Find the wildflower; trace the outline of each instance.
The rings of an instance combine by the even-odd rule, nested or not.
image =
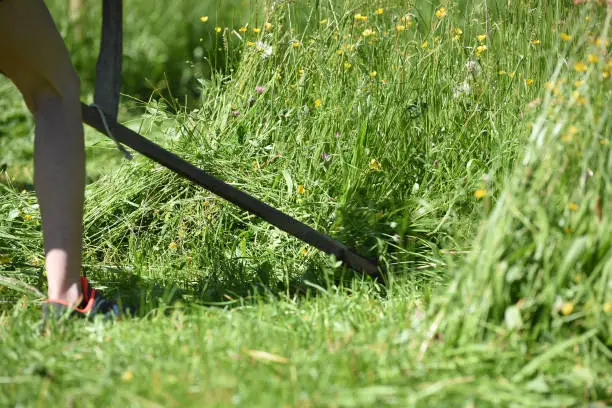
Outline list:
[[[178,247],[177,243],[173,241],[169,244],[168,248],[174,250],[178,248]]]
[[[561,33],[561,35],[560,36],[562,40],[566,41],[570,41],[572,38],[572,36],[565,33]]]
[[[367,28],[369,29],[364,30],[362,34],[365,37],[367,37],[375,34],[375,32],[371,29]]]
[[[317,108],[321,107],[322,103],[321,99],[319,98],[315,100],[314,103],[315,108]]]
[[[584,62],[580,61],[576,63],[575,62],[574,69],[577,72],[583,72],[587,71],[587,66]]]
[[[355,14],[355,17],[354,15],[355,20],[361,21],[365,21],[369,18],[367,16],[359,14]]]
[[[339,48],[336,52],[337,55],[342,55],[343,53],[344,52],[340,49]]]
[[[576,204],[572,202],[571,201],[568,205],[568,207],[570,210],[575,212],[576,211],[579,209],[579,206]]]
[[[126,382],[130,382],[133,379],[134,375],[132,371],[130,370],[128,370],[124,372],[121,377],[122,381]]]
[[[297,194],[302,195],[305,193],[305,187],[302,185],[298,185],[297,190]]]
[[[525,80],[525,84],[528,86],[532,85],[534,82],[534,80],[530,78]]]
[[[534,45],[540,45],[541,41],[537,39],[533,39],[535,40],[531,40],[531,44]]]
[[[401,32],[399,31],[404,31],[406,30],[406,26],[404,25],[397,25],[396,27],[396,31]]]
[[[272,46],[268,44],[259,41],[256,43],[257,49],[257,50],[261,55],[262,58],[266,58],[272,55]]]
[[[323,161],[328,163],[331,162],[331,155],[328,155],[330,154],[324,152],[324,153],[321,154],[321,157]]]
[[[371,159],[370,163],[369,161],[369,166],[370,170],[377,171],[382,171],[382,165],[375,159]]]
[[[607,313],[612,312],[612,302],[607,302],[603,305],[603,309],[604,313]]]
[[[384,11],[384,8],[380,8],[378,9],[374,12],[378,15],[382,15]]]
[[[515,74],[515,71],[511,71],[513,72],[508,73],[509,78],[514,78]]]
[[[215,26],[215,30],[218,34],[219,33],[222,31],[221,27],[217,26],[216,28]]]
[[[474,196],[478,199],[480,199],[484,198],[488,194],[487,190],[483,189],[479,189],[474,192]]]
[[[327,24],[328,20],[326,19],[322,20],[321,19],[320,24],[323,25]]]
[[[306,256],[308,252],[306,248],[303,248],[300,252],[300,253],[302,256]]]
[[[255,43],[251,41],[247,41],[247,46],[251,47],[255,46]]]
[[[237,117],[241,114],[240,113],[238,110],[233,110],[232,112],[232,116]]]
[[[428,41],[424,41],[421,45],[422,48],[424,49],[428,47]]]
[[[562,306],[561,307],[561,313],[565,316],[566,316],[572,313],[574,309],[575,303],[573,302],[563,302]]]
[[[298,71],[298,73],[300,77],[304,75],[305,70],[302,68]]]
[[[459,28],[455,28],[454,31],[455,32],[454,39],[458,41],[463,33],[463,31]]]
[[[245,33],[247,30],[248,29],[244,26],[238,29],[240,30],[237,30],[241,33]]]
[[[348,62],[345,62],[344,64],[344,68],[348,70],[349,69],[352,67],[352,64]]]
[[[201,18],[200,16],[200,21],[204,23],[206,23],[209,19],[209,17],[207,16],[202,16]]]
[[[271,31],[273,29],[273,25],[271,23],[267,22],[266,22],[264,26],[267,31]]]
[[[338,130],[335,134],[335,137],[340,137],[341,134]]]
[[[444,7],[440,7],[435,13],[436,17],[440,18],[440,19],[446,16],[447,14],[447,13]]]
[[[368,75],[373,78],[377,76],[377,71],[373,71]]]
[[[256,32],[256,34],[261,32],[261,29],[259,27],[255,27],[252,29],[255,34]]]
[[[574,82],[574,87],[578,88],[579,87],[585,84],[585,81],[583,80],[579,80]]]
[[[301,43],[299,41],[295,40],[293,41],[292,42],[292,46],[295,48],[297,48],[301,46]]]
[[[505,70],[500,70],[498,73],[500,76],[505,75],[507,74]]]
[[[481,34],[483,35],[479,35],[476,37],[479,42],[484,42],[487,38],[487,34]]]
[[[485,45],[481,45],[477,47],[476,48],[476,56],[480,56],[483,52],[487,50],[487,46]]]
[[[255,91],[256,91],[258,95],[259,94],[261,95],[265,90],[266,89],[262,86],[256,86]]]
[[[599,58],[595,55],[593,54],[589,54],[587,57],[588,62],[594,64],[599,62]]]

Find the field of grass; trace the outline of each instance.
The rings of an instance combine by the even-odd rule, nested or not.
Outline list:
[[[120,115],[126,123],[200,167],[377,260],[390,272],[385,285],[351,273],[323,254],[141,157],[126,163],[111,143],[88,131],[89,182],[86,194],[84,267],[94,285],[137,311],[118,322],[94,321],[42,322],[40,311],[45,289],[39,213],[31,186],[31,121],[12,86],[0,81],[0,165],[0,187],[0,406],[317,406],[604,407],[612,404],[612,165],[610,25],[612,8],[604,2],[467,0],[428,5],[421,2],[334,0],[217,2],[202,10],[196,0],[179,0],[171,6],[134,0],[126,19],[134,24],[126,35],[125,108]],[[90,70],[96,56],[88,49],[73,55],[81,72]],[[76,47],[74,24],[61,20],[59,25],[70,47]],[[83,98],[90,98],[91,78],[84,74]],[[92,42],[98,30],[93,23],[83,36]],[[51,2],[54,15],[62,16],[62,2]]]

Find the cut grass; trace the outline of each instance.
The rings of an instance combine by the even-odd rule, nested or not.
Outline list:
[[[221,178],[385,263],[392,276],[387,288],[353,277],[325,256],[143,159],[122,165],[88,185],[84,261],[93,283],[138,309],[137,315],[115,324],[82,321],[48,325],[39,321],[39,291],[45,291],[40,262],[41,244],[34,195],[4,188],[0,212],[1,293],[5,301],[0,323],[1,404],[225,406],[571,406],[609,404],[612,393],[610,273],[612,269],[611,219],[610,80],[609,37],[610,11],[595,4],[579,6],[528,0],[509,8],[495,2],[462,2],[438,11],[388,1],[379,16],[373,7],[347,2],[330,9],[318,2],[297,20],[291,4],[266,4],[266,17],[274,29],[258,33],[222,31],[219,38],[234,72],[201,81],[201,98],[194,111],[170,96],[147,103],[144,119],[160,143]],[[355,18],[355,13],[369,16],[365,22]]]

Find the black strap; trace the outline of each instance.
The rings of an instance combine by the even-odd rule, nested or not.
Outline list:
[[[123,22],[122,19],[122,0],[103,0],[103,21],[101,34],[100,51],[96,68],[96,84],[94,98],[94,103],[100,107],[105,114],[113,118],[117,118],[121,87]]]

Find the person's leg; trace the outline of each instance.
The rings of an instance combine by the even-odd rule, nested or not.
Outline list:
[[[42,0],[1,0],[0,5],[0,68],[18,87],[35,118],[35,187],[41,209],[49,298],[75,305],[79,303],[82,293],[80,282],[82,219],[85,175],[84,142],[79,96],[79,80],[71,64],[69,55],[48,11]]]

